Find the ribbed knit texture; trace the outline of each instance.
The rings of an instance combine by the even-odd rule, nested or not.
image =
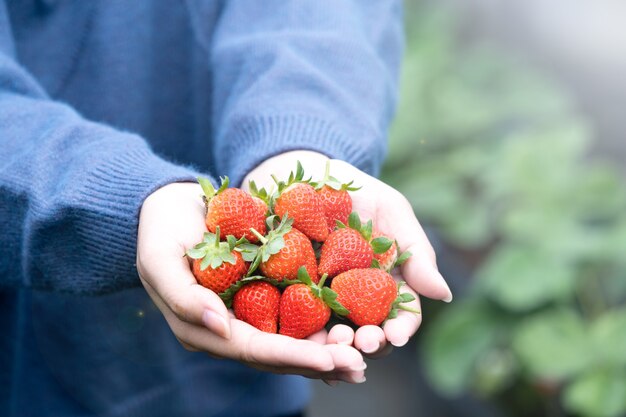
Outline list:
[[[227,361],[219,361],[183,350],[139,283],[135,264],[138,215],[144,199],[161,186],[175,181],[193,181],[199,171],[213,177],[227,174],[236,186],[253,167],[270,157],[289,150],[306,149],[343,159],[371,173],[377,173],[385,151],[385,136],[394,107],[401,42],[400,1],[325,0],[209,1],[36,0],[0,1],[0,327],[0,416],[29,416],[269,416],[292,413],[305,407],[309,397],[305,379],[267,374]]]

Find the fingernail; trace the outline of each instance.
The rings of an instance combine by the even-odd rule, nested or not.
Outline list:
[[[396,347],[400,347],[404,346],[408,342],[408,338],[402,338],[404,339],[399,339],[399,341],[396,340],[394,343],[394,341],[390,341],[391,344]]]
[[[365,344],[362,348],[361,351],[365,353],[372,353],[376,352],[379,348],[380,347],[380,343],[376,341],[372,342],[370,342]]]
[[[364,374],[362,377],[358,378],[357,377],[354,381],[354,383],[359,384],[366,382],[366,378]]]
[[[226,321],[222,316],[211,310],[205,309],[203,313],[202,318],[203,323],[208,329],[222,337],[226,339],[230,339],[230,329]]]
[[[364,361],[362,364],[356,367],[351,367],[350,370],[356,372],[358,372],[363,371],[367,369],[367,365]]]
[[[433,268],[435,271],[437,277],[440,282],[442,287],[444,287],[447,292],[448,295],[445,297],[441,300],[447,303],[451,302],[453,297],[452,293],[445,279],[438,270],[434,267]]]
[[[323,382],[329,386],[334,387],[338,385],[339,383],[339,381],[335,380],[323,380]]]

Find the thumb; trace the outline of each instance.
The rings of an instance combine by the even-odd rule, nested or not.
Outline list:
[[[187,259],[176,255],[166,255],[156,256],[152,253],[147,260],[138,255],[138,270],[143,281],[152,288],[170,310],[182,321],[206,327],[214,333],[226,339],[230,339],[230,321],[227,309],[220,297],[212,291],[198,284],[189,267]]]

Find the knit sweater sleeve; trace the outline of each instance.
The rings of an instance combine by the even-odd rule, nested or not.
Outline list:
[[[37,82],[16,60],[4,2],[0,4],[0,288],[32,288],[75,293],[103,293],[140,285],[135,265],[138,213],[143,200],[154,190],[167,183],[195,179],[192,171],[169,163],[154,154],[142,138],[85,120],[71,108],[50,98]]]
[[[370,173],[377,173],[384,157],[386,133],[394,108],[399,63],[403,45],[401,7],[401,1],[391,0],[374,1],[352,0],[290,0],[254,1],[225,1],[210,46],[211,66],[214,72],[213,123],[215,127],[215,162],[220,172],[230,174],[236,184],[256,165],[269,157],[289,150],[304,149],[317,151],[332,157],[345,160]]]

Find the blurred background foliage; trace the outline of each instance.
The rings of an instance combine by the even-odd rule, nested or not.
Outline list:
[[[595,136],[562,87],[502,48],[483,42],[465,42],[452,9],[408,1],[407,46],[401,85],[401,99],[391,138],[383,179],[403,192],[412,203],[419,219],[439,235],[448,255],[462,262],[465,277],[455,285],[455,301],[430,314],[420,349],[429,382],[443,395],[453,397],[468,392],[497,404],[506,416],[553,416],[616,417],[626,415],[626,189],[620,175],[610,163],[588,155]]]

